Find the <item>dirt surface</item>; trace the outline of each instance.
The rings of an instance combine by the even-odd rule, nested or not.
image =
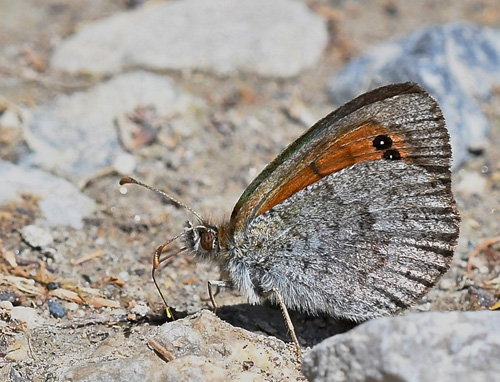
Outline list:
[[[218,220],[228,216],[240,194],[261,169],[306,128],[301,115],[319,119],[335,108],[326,98],[325,83],[351,58],[378,43],[428,25],[463,19],[483,25],[500,27],[500,4],[497,0],[423,1],[307,1],[313,9],[328,20],[331,42],[318,66],[293,79],[269,80],[246,74],[220,78],[209,73],[169,73],[179,87],[205,100],[209,107],[199,118],[204,134],[156,141],[133,152],[138,164],[135,176],[161,189],[167,190],[200,213]],[[105,340],[125,357],[130,347],[142,346],[147,351],[144,341],[153,326],[162,323],[162,304],[150,277],[152,253],[159,244],[181,232],[185,220],[192,217],[188,212],[168,204],[147,190],[129,187],[126,195],[120,194],[119,174],[110,172],[88,181],[81,191],[98,202],[99,208],[80,231],[62,227],[52,230],[55,254],[30,247],[21,237],[19,230],[37,219],[37,197],[28,195],[16,203],[2,206],[0,210],[0,254],[14,251],[18,265],[14,270],[4,259],[0,272],[35,279],[34,286],[45,288],[51,281],[70,290],[89,287],[87,296],[118,302],[119,307],[61,301],[68,313],[60,320],[50,316],[47,293],[34,296],[10,285],[0,285],[0,293],[16,295],[14,305],[32,307],[53,326],[29,343],[31,355],[21,361],[0,358],[0,370],[13,362],[27,380],[55,380],[55,364],[72,362],[71,357],[88,357],[91,346]],[[44,102],[58,94],[84,89],[101,80],[91,76],[69,77],[51,71],[48,63],[53,47],[85,23],[128,9],[124,1],[27,0],[23,1],[0,0],[2,20],[0,27],[0,103],[29,106]],[[500,297],[500,255],[494,246],[479,253],[467,273],[468,258],[475,247],[500,233],[500,95],[482,106],[492,124],[491,149],[479,154],[454,175],[455,193],[462,218],[461,238],[451,270],[415,310],[472,310],[489,308]],[[208,307],[206,280],[219,278],[218,271],[185,255],[174,258],[158,276],[168,302],[180,318]],[[278,308],[249,306],[237,292],[224,291],[218,296],[219,316],[235,325],[290,341]],[[297,333],[304,346],[312,346],[328,336],[350,326],[325,317],[311,317],[293,314]],[[9,136],[0,133],[2,158],[15,162],[29,151],[21,134]],[[0,351],[18,341],[23,329],[12,324],[0,328]],[[460,183],[471,173],[477,173],[486,180],[486,188],[473,193]],[[145,318],[132,309],[138,304],[151,307]],[[161,135],[168,138],[169,126],[161,126]]]

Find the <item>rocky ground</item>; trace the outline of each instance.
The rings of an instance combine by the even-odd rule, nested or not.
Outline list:
[[[119,177],[129,174],[170,193],[204,215],[219,219],[229,216],[238,196],[261,169],[309,126],[339,105],[329,100],[326,85],[351,59],[380,43],[432,24],[463,20],[486,26],[500,28],[500,5],[496,0],[435,2],[360,1],[277,1],[267,10],[258,2],[239,8],[224,0],[213,1],[235,17],[224,17],[199,1],[110,1],[28,0],[21,2],[0,0],[0,158],[0,355],[0,380],[22,381],[195,380],[304,380],[278,307],[252,307],[235,291],[222,291],[218,297],[220,321],[208,311],[206,280],[219,278],[217,270],[186,255],[179,256],[157,273],[161,286],[177,317],[186,319],[164,326],[163,306],[150,277],[153,251],[159,244],[181,232],[185,220],[193,216],[144,189],[118,186]],[[412,311],[454,311],[487,310],[497,302],[500,294],[500,256],[495,238],[500,235],[500,98],[498,89],[479,105],[492,128],[486,145],[472,154],[454,173],[454,190],[462,218],[461,235],[451,270]],[[291,314],[304,349],[354,325],[329,318]],[[172,5],[159,21],[152,7]],[[188,14],[192,22],[183,24]],[[206,28],[214,28],[207,38]]]

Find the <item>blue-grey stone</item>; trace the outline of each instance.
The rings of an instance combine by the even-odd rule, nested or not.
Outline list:
[[[457,167],[466,160],[470,152],[487,148],[488,144],[487,138],[489,130],[488,122],[478,103],[486,100],[494,94],[493,86],[500,83],[500,31],[463,22],[456,22],[423,29],[399,40],[384,43],[351,62],[329,83],[328,90],[333,99],[339,103],[343,103],[366,91],[388,83],[411,81],[421,84],[440,104],[450,130],[454,161],[453,168]]]
[[[474,312],[436,312],[420,313],[397,317],[384,317],[367,322],[346,333],[331,337],[317,345],[304,357],[302,369],[309,382],[399,382],[436,381],[445,382],[468,381],[497,381],[500,374],[500,364],[497,359],[500,352],[500,320],[498,312],[484,311]]]
[[[51,315],[52,316],[56,318],[61,318],[65,316],[66,315],[66,311],[65,309],[58,301],[50,299],[48,302],[49,311]]]

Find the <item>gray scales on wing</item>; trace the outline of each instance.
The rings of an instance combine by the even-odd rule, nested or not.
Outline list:
[[[385,126],[388,137],[403,136],[396,150],[403,155],[392,159],[383,157],[386,150],[381,150],[379,160],[360,161],[330,174],[300,190],[262,214],[255,212],[257,205],[243,228],[235,231],[230,241],[228,261],[224,267],[232,281],[253,302],[259,302],[263,296],[276,299],[265,292],[275,289],[281,294],[287,307],[314,313],[319,312],[359,320],[395,312],[411,305],[439,280],[449,267],[458,238],[459,217],[451,191],[451,175],[449,169],[451,150],[443,117],[436,102],[417,85],[409,90],[367,104],[361,103],[340,118],[328,116],[320,122],[323,135],[335,135],[339,129],[354,131],[368,122]],[[288,179],[295,170],[290,164],[322,144],[322,136],[313,136],[302,146],[289,154],[287,163],[271,163],[272,171],[259,181],[253,191],[265,199],[267,190],[275,189],[280,179]],[[300,163],[301,169],[309,163]],[[316,158],[309,156],[311,163]]]

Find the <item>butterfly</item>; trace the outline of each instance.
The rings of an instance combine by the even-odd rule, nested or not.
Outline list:
[[[267,300],[279,304],[298,352],[300,347],[287,309],[291,309],[313,314],[322,313],[359,322],[376,317],[391,314],[410,307],[430,289],[449,268],[458,239],[460,219],[451,188],[451,146],[443,115],[436,101],[417,84],[408,82],[385,86],[361,95],[320,120],[275,158],[245,190],[234,207],[230,218],[217,224],[209,221],[171,196],[131,178],[123,178],[121,184],[136,183],[156,191],[192,212],[198,218],[194,223],[187,221],[183,232],[165,243],[154,252],[153,278],[170,316],[170,310],[154,278],[154,272],[162,262],[183,251],[187,251],[199,259],[210,261],[221,269],[222,280],[208,282],[212,303],[216,309],[212,287],[235,287],[254,305]],[[162,258],[163,250],[179,237],[185,245],[177,252]]]

